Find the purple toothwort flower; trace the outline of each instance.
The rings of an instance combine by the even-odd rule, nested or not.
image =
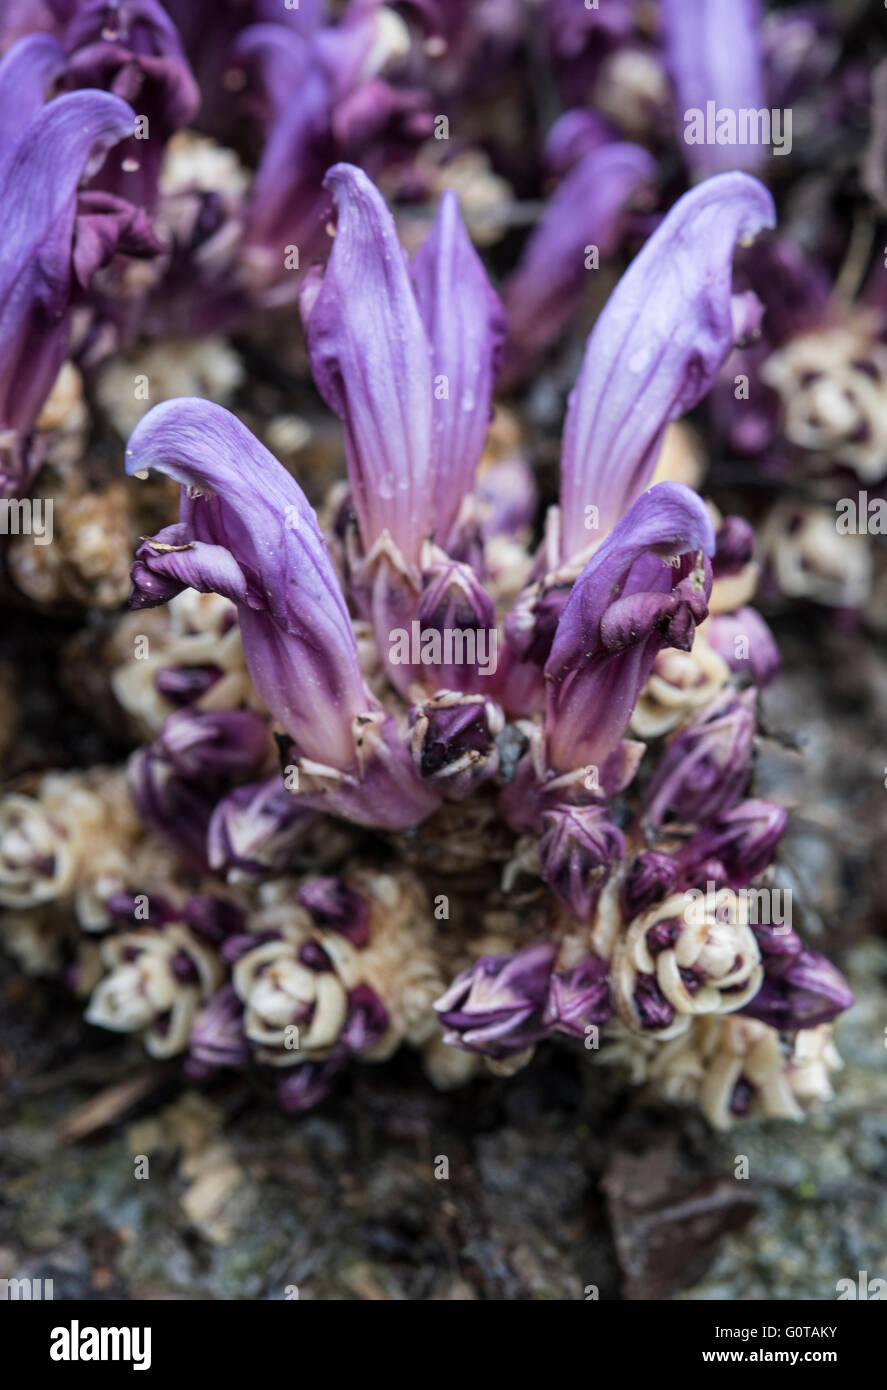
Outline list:
[[[323,930],[341,932],[355,947],[362,948],[368,943],[370,935],[370,918],[369,907],[366,897],[352,888],[340,876],[313,877],[299,889],[297,896],[298,902],[307,909],[317,926]]]
[[[592,1025],[599,1027],[612,1017],[613,1011],[608,962],[590,955],[571,970],[551,976],[543,1020],[549,1031],[561,1033],[582,1039],[588,1037]]]
[[[498,1060],[503,1060],[531,1049],[546,1033],[543,1015],[549,992],[549,981],[556,952],[554,943],[542,943],[504,956],[485,956],[457,977],[445,994],[433,1004],[444,1030],[444,1041]]]
[[[244,29],[232,48],[232,59],[260,90],[265,142],[246,216],[244,263],[251,290],[266,304],[292,299],[302,276],[284,268],[287,249],[296,248],[300,272],[325,255],[331,200],[324,183],[324,172],[348,151],[372,171],[399,150],[408,151],[429,134],[432,123],[423,92],[393,86],[379,74],[410,44],[407,29],[392,11],[375,3],[350,5],[337,25],[283,29],[279,23],[259,22]]]
[[[801,948],[801,942],[795,937],[799,950],[793,954],[769,954],[762,948],[765,972],[763,984],[753,999],[740,1011],[783,1032],[813,1028],[831,1021],[853,1004],[854,997],[840,971],[818,952]]]
[[[183,710],[168,716],[158,737],[158,746],[181,775],[196,778],[233,777],[255,773],[268,753],[269,732],[267,720],[251,710],[212,711]]]
[[[708,511],[697,496],[681,484],[665,483],[653,487],[636,502],[578,576],[560,620],[545,671],[547,683],[546,720],[548,762],[551,768],[564,773],[585,765],[599,768],[601,787],[608,789],[607,767],[618,750],[640,690],[649,675],[656,654],[666,645],[690,649],[696,625],[705,617],[712,578],[703,558],[714,551],[714,528]]]
[[[315,813],[299,803],[287,789],[278,774],[266,779],[236,787],[215,804],[207,829],[207,855],[210,868],[233,877],[283,871],[291,862],[305,839],[309,837],[318,818]]]
[[[75,8],[61,38],[66,58],[62,81],[63,89],[95,88],[107,90],[129,102],[137,114],[137,125],[101,171],[95,186],[153,212],[157,203],[159,174],[166,141],[178,129],[191,123],[200,105],[200,94],[184,54],[176,28],[159,0],[82,0]]]
[[[774,637],[767,623],[753,607],[743,606],[734,612],[711,614],[705,628],[705,635],[710,647],[720,655],[734,674],[749,675],[756,685],[764,686],[777,674],[781,667],[781,657]]]
[[[660,8],[663,20],[666,60],[674,88],[678,139],[691,172],[698,178],[734,169],[758,170],[767,155],[766,145],[742,140],[738,125],[740,110],[747,115],[765,107],[760,5],[757,0],[664,0]],[[733,139],[729,139],[729,121],[733,123]]]
[[[668,898],[676,885],[678,877],[678,864],[672,855],[656,850],[650,850],[638,856],[629,867],[624,880],[622,894],[627,917],[631,919],[644,912],[655,903]]]
[[[511,381],[522,374],[537,355],[553,342],[572,316],[581,290],[589,275],[587,260],[590,246],[602,262],[614,255],[624,230],[626,203],[655,180],[656,164],[649,152],[631,143],[611,142],[598,145],[582,154],[548,202],[543,217],[526,244],[520,262],[505,286],[504,299],[509,331],[506,377]]]
[[[339,217],[332,252],[321,282],[309,279],[301,298],[313,373],[322,396],[344,422],[349,479],[366,554],[387,533],[406,565],[417,564],[422,543],[433,534],[443,543],[463,495],[470,489],[489,420],[494,366],[503,332],[501,309],[459,218],[453,195],[443,198],[434,229],[413,262],[414,289],[392,219],[380,194],[362,171],[344,163],[329,170],[325,181],[335,200]]]
[[[244,1006],[231,985],[226,985],[198,1012],[191,1027],[190,1048],[185,1070],[194,1080],[204,1080],[221,1068],[242,1068],[249,1059],[249,1045],[243,1033],[243,1020]]]
[[[301,791],[362,822],[393,825],[414,824],[432,811],[437,801],[422,785],[394,725],[364,684],[353,627],[315,516],[296,481],[233,415],[217,406],[195,399],[183,399],[155,406],[134,431],[127,450],[127,472],[140,475],[152,467],[182,483],[181,521],[144,544],[133,570],[133,605],[152,606],[186,587],[222,594],[236,604],[246,663],[264,704],[292,738]]]
[[[710,389],[735,340],[732,298],[732,259],[734,247],[775,222],[772,198],[762,183],[739,172],[714,177],[680,198],[628,268],[602,311],[589,338],[582,367],[570,399],[563,440],[560,515],[560,556],[564,563],[608,532],[650,481],[666,424],[689,411]]]
[[[108,149],[131,133],[135,114],[124,102],[108,94],[90,91],[60,96],[30,116],[0,160],[0,200],[7,211],[0,267],[0,492],[26,488],[36,467],[28,452],[28,437],[68,352],[72,296],[118,248],[143,255],[157,248],[143,215],[128,204],[97,194],[78,194],[81,181],[96,170]],[[27,52],[41,82],[45,77],[45,56],[35,44]]]
[[[748,799],[717,816],[694,835],[680,851],[675,867],[679,865],[682,880],[693,886],[702,886],[711,880],[739,889],[759,877],[772,861],[776,846],[785,830],[787,814],[784,808],[761,799]]]
[[[581,920],[590,920],[601,890],[616,862],[625,856],[625,838],[612,822],[605,807],[599,805],[555,807],[543,813],[542,820],[544,828],[539,845],[543,879],[574,916]]]
[[[480,695],[463,694],[459,691],[446,690],[422,704],[413,706],[410,712],[410,746],[416,766],[422,777],[432,782],[435,788],[449,800],[460,800],[469,795],[498,771],[500,760],[497,738],[505,726],[504,714],[496,702]]]
[[[648,790],[647,812],[652,825],[660,826],[669,813],[680,821],[705,822],[728,810],[738,799],[749,780],[756,727],[755,710],[756,692],[751,689],[735,695],[728,692],[704,709],[670,739]]]

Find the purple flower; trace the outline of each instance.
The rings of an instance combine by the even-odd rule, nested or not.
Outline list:
[[[132,793],[139,815],[144,822],[172,843],[186,862],[201,871],[207,868],[206,836],[213,807],[212,788],[204,783],[182,777],[167,758],[157,748],[145,747],[134,752],[129,764],[129,780]]]
[[[497,625],[495,605],[470,565],[440,558],[422,572],[422,588],[415,619],[421,639],[421,664],[413,668],[415,680],[422,680],[432,691],[442,689],[475,692],[487,689],[497,666]]]
[[[708,102],[716,113],[728,111],[736,122],[740,110],[758,110],[765,106],[760,8],[758,0],[663,0],[662,7],[666,60],[674,88],[678,137],[691,172],[698,178],[734,169],[757,170],[766,157],[767,149],[762,144],[710,141],[692,143],[693,128],[689,122],[691,113],[699,111],[704,119]]]
[[[178,129],[191,123],[200,105],[200,94],[184,54],[176,29],[159,0],[128,0],[124,3],[110,3],[106,0],[80,0],[61,37],[67,58],[62,82],[65,89],[96,88],[107,90],[129,102],[145,124],[137,137],[130,126],[130,138],[119,146],[113,159],[106,162],[96,186],[152,212],[157,202],[159,173],[167,139]]]
[[[572,914],[581,920],[591,920],[601,890],[616,862],[624,857],[625,838],[609,818],[606,808],[600,805],[580,806],[563,805],[546,811],[542,815],[543,831],[539,846],[543,879]]]
[[[590,273],[587,263],[588,247],[593,245],[601,262],[612,257],[625,231],[625,206],[642,189],[655,181],[656,164],[651,154],[634,144],[612,142],[593,147],[579,158],[548,202],[542,218],[526,244],[519,263],[505,286],[504,297],[509,332],[506,377],[511,381],[522,374],[540,352],[553,342],[575,312],[576,304]]]
[[[266,138],[246,220],[246,267],[253,288],[271,303],[293,297],[301,277],[284,269],[288,247],[298,248],[300,271],[325,254],[331,203],[324,186],[324,173],[347,151],[362,154],[360,162],[371,166],[403,149],[408,150],[430,133],[431,121],[421,92],[397,89],[379,76],[406,34],[391,12],[375,4],[353,6],[335,27],[300,26],[299,31],[283,29],[279,23],[260,23],[245,29],[232,49],[233,58],[257,76],[264,100]]]
[[[279,773],[267,779],[234,788],[215,805],[207,829],[207,856],[210,867],[217,872],[253,875],[269,872],[282,872],[292,861],[319,819],[316,814],[298,802],[279,777]]]
[[[244,1006],[231,985],[226,985],[198,1012],[191,1027],[190,1048],[185,1067],[187,1074],[195,1080],[205,1080],[220,1068],[241,1068],[249,1061],[249,1046],[242,1029]]]
[[[657,652],[668,645],[690,650],[696,625],[704,618],[712,578],[701,560],[714,551],[714,530],[708,511],[696,495],[680,484],[662,483],[640,497],[588,563],[575,584],[559,622],[546,669],[546,726],[549,767],[564,773],[584,765],[599,768],[601,787],[608,789],[607,765],[618,749],[640,691],[649,674]]]
[[[364,983],[349,991],[347,1005],[347,1016],[340,1034],[341,1042],[348,1052],[356,1054],[372,1051],[382,1040],[390,1027],[390,1018],[387,1010],[372,987]]]
[[[851,1007],[854,997],[842,975],[829,961],[818,952],[803,949],[792,956],[764,955],[765,973],[763,984],[755,997],[739,1011],[784,1032],[813,1028],[832,1021],[837,1015]]]
[[[184,710],[168,716],[158,737],[158,746],[182,776],[197,778],[234,777],[256,771],[268,753],[269,732],[267,719],[250,710],[209,711],[197,710]]]
[[[232,414],[208,402],[184,399],[155,406],[134,431],[127,450],[127,472],[137,475],[152,467],[184,484],[179,522],[142,546],[133,572],[134,606],[152,606],[186,587],[222,594],[236,604],[246,664],[266,706],[293,739],[292,759],[300,771],[299,792],[366,824],[412,825],[432,811],[437,801],[423,788],[390,717],[385,715],[363,681],[352,624],[313,511],[295,480]]]
[[[779,672],[782,662],[778,647],[769,626],[754,607],[744,606],[731,613],[713,614],[706,625],[705,634],[708,643],[725,661],[734,674],[749,674],[756,685],[764,686]]]
[[[445,690],[426,702],[412,707],[410,713],[410,743],[415,764],[422,777],[433,782],[435,788],[449,800],[460,800],[473,793],[479,785],[498,772],[500,758],[497,740],[505,725],[504,715],[497,703],[482,696]]]
[[[545,1035],[546,1029],[542,1019],[549,992],[549,981],[556,952],[554,943],[542,943],[507,955],[482,957],[460,975],[434,1005],[444,1030],[444,1041],[501,1061],[531,1048]]]
[[[340,163],[325,176],[338,208],[338,225],[331,255],[319,289],[316,280],[307,282],[302,298],[312,370],[321,395],[344,422],[349,478],[364,548],[368,556],[387,531],[405,566],[416,566],[422,543],[434,533],[443,543],[463,495],[470,488],[488,424],[494,365],[502,333],[501,310],[459,218],[453,197],[444,197],[432,234],[414,260],[415,292],[392,219],[378,191],[361,170]]]
[[[306,908],[319,928],[339,932],[358,948],[366,946],[370,937],[370,917],[369,906],[365,897],[348,886],[344,879],[332,876],[313,877],[299,888],[297,896],[298,902]]]
[[[277,1083],[277,1098],[284,1109],[291,1113],[301,1114],[319,1104],[328,1097],[338,1082],[347,1064],[347,1052],[342,1048],[321,1062],[305,1061],[293,1067]]]
[[[0,61],[0,168],[11,155],[26,122],[43,107],[51,85],[64,66],[64,54],[58,41],[49,34],[29,34],[11,46]]]
[[[665,752],[648,789],[647,812],[651,823],[659,827],[669,813],[681,821],[706,822],[726,811],[737,801],[749,780],[756,727],[755,714],[756,692],[749,690],[734,696],[728,692],[704,709],[669,739]]]
[[[107,150],[133,130],[134,112],[120,99],[100,92],[82,92],[58,97],[32,115],[0,163],[0,200],[7,211],[0,267],[0,492],[26,488],[36,465],[27,452],[28,436],[69,350],[71,301],[75,285],[84,286],[117,247],[143,255],[155,246],[143,216],[129,205],[117,202],[97,206],[98,195],[78,196],[79,182],[97,167]],[[34,46],[28,51],[40,74],[46,74],[42,55]]]
[[[713,574],[714,578],[734,575],[742,571],[754,558],[754,532],[749,522],[736,515],[724,518],[719,527],[716,536],[716,548],[712,563]]]
[[[787,814],[783,807],[763,800],[749,798],[719,815],[691,838],[682,849],[678,857],[682,880],[691,885],[704,885],[711,880],[739,889],[759,877],[772,861],[776,846],[785,830]]]
[[[626,875],[623,887],[623,897],[627,918],[632,919],[647,911],[653,904],[669,897],[677,883],[678,875],[678,864],[673,856],[661,851],[651,850],[639,855],[632,863]]]
[[[558,1032],[582,1039],[586,1037],[589,1025],[604,1025],[613,1015],[613,1005],[609,980],[609,967],[608,962],[590,955],[577,966],[567,972],[552,975],[543,1020],[550,1032]]]
[[[597,536],[585,527],[589,515],[597,522],[597,535],[606,535],[648,483],[658,455],[665,425],[691,409],[709,390],[734,343],[731,264],[734,246],[774,223],[773,199],[761,183],[740,172],[714,177],[679,199],[627,270],[602,311],[589,338],[580,374],[571,396],[564,432],[562,459],[560,556],[564,562],[585,550]]]

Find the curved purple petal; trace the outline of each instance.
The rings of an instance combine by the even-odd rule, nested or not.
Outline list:
[[[455,193],[447,192],[442,198],[432,232],[413,259],[411,267],[419,310],[429,339],[434,389],[432,412],[434,460],[435,534],[443,544],[465,494],[470,491],[489,425],[494,377],[505,332],[504,312],[462,222]]]
[[[432,457],[432,373],[429,346],[392,217],[377,189],[362,171],[348,164],[337,164],[325,176],[338,208],[338,225],[329,262],[308,317],[306,333],[314,378],[323,398],[344,422],[349,478],[364,545],[367,551],[386,528],[408,562],[417,561],[420,545],[432,529],[434,463]]]
[[[710,514],[698,495],[679,483],[661,483],[638,499],[580,573],[560,618],[546,669],[546,729],[550,767],[564,772],[589,764],[603,770],[627,728],[638,694],[648,676],[657,652],[666,645],[690,649],[696,624],[705,616],[712,575],[698,561],[715,550],[715,533]]]
[[[158,405],[143,418],[128,443],[126,466],[130,475],[152,467],[184,485],[180,539],[185,535],[205,548],[163,552],[157,569],[167,579],[172,569],[195,588],[215,591],[220,566],[219,547],[231,553],[242,576],[243,586],[227,591],[237,604],[245,657],[254,682],[265,704],[307,755],[334,766],[348,765],[353,755],[352,720],[374,706],[360,673],[356,643],[347,610],[313,511],[295,480],[235,416],[215,404],[196,399],[180,399]],[[198,573],[201,556],[211,559],[210,569]],[[139,558],[150,566],[147,543]]]
[[[600,533],[606,534],[650,480],[666,423],[689,411],[707,392],[733,345],[732,258],[735,245],[775,222],[771,194],[756,180],[742,173],[726,173],[711,179],[681,197],[620,279],[589,337],[581,370],[570,399],[563,439],[561,498],[562,559],[567,560],[587,547],[586,506],[598,507]]]
[[[0,163],[4,163],[10,156],[25,124],[44,105],[49,87],[64,65],[64,56],[61,46],[55,38],[48,34],[31,34],[13,43],[0,62]]]
[[[528,240],[517,267],[505,286],[504,297],[509,330],[506,374],[511,380],[554,340],[573,315],[579,295],[589,273],[586,267],[587,246],[596,246],[600,260],[606,260],[616,252],[623,230],[625,205],[640,188],[655,181],[656,163],[651,154],[635,144],[612,142],[590,150],[571,169],[549,201],[542,219]]]

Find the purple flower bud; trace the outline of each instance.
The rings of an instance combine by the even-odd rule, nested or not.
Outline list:
[[[311,878],[300,887],[297,894],[297,900],[311,915],[318,927],[339,932],[348,938],[355,947],[362,948],[368,944],[370,933],[370,915],[368,902],[364,896],[350,888],[344,879],[332,876]]]
[[[461,800],[496,773],[499,767],[498,735],[502,732],[505,722],[503,713],[495,702],[480,695],[466,695],[447,690],[410,710],[410,745],[415,765],[423,779],[430,780],[448,800]]]
[[[710,389],[735,340],[732,307],[732,261],[734,246],[774,223],[773,200],[762,184],[738,172],[718,175],[681,197],[628,268],[596,321],[570,401],[563,437],[560,513],[562,562],[586,550],[596,534],[585,529],[590,507],[596,508],[597,536],[605,536],[649,483],[667,423],[688,412]]]
[[[589,1025],[604,1025],[613,1015],[613,1006],[609,981],[609,967],[607,962],[596,957],[590,956],[568,972],[551,976],[543,1021],[550,1031],[564,1033],[581,1039],[587,1036],[586,1030]]]
[[[606,766],[618,749],[638,696],[659,651],[667,645],[690,649],[696,624],[704,619],[711,580],[701,556],[714,550],[714,532],[710,516],[701,499],[681,484],[661,483],[639,498],[590,560],[574,586],[560,620],[545,671],[547,683],[546,728],[549,763],[558,772],[591,765],[601,770],[601,786],[606,790]]]
[[[734,674],[749,674],[756,685],[765,685],[779,672],[782,663],[778,647],[769,626],[754,608],[744,606],[732,613],[712,614],[706,624],[705,635],[711,648],[720,655]]]
[[[349,1052],[357,1054],[371,1052],[382,1040],[390,1026],[390,1018],[387,1010],[375,991],[368,984],[360,984],[348,993],[348,1013],[340,1035],[341,1041]]]
[[[840,972],[818,952],[803,949],[799,954],[789,957],[765,956],[765,978],[760,990],[741,1012],[784,1032],[813,1028],[831,1021],[854,1003],[853,995]]]
[[[201,871],[207,868],[206,836],[213,805],[211,793],[206,786],[182,777],[163,753],[153,747],[144,747],[133,754],[129,764],[129,783],[141,819],[175,845],[184,858]]]
[[[292,861],[306,832],[319,819],[316,814],[300,804],[286,788],[278,773],[268,779],[235,788],[220,800],[213,810],[207,833],[207,851],[210,867],[217,872],[256,875],[269,872],[282,872]]]
[[[645,912],[654,904],[670,896],[677,882],[679,867],[674,857],[661,851],[652,850],[639,855],[630,866],[623,885],[623,897],[626,914],[629,920]]]
[[[322,1062],[306,1061],[295,1066],[278,1082],[277,1097],[284,1109],[293,1114],[303,1113],[324,1101],[333,1090],[346,1066],[347,1053],[343,1048]]]
[[[749,799],[722,813],[694,835],[682,849],[678,857],[682,880],[689,885],[701,886],[711,880],[739,889],[759,877],[772,861],[776,846],[785,829],[788,816],[784,808],[763,800]]]
[[[424,676],[431,690],[447,689],[455,691],[472,692],[488,688],[490,679],[496,673],[498,638],[495,608],[492,600],[469,565],[442,559],[426,570],[422,577],[422,590],[416,618],[421,639],[422,666],[417,669],[417,678]]]
[[[299,793],[309,803],[363,823],[398,828],[419,823],[439,803],[423,786],[394,725],[365,685],[352,624],[316,518],[297,482],[232,414],[206,401],[181,399],[155,406],[134,431],[127,450],[127,470],[131,475],[153,467],[184,484],[180,522],[143,546],[133,582],[138,606],[165,599],[173,587],[220,593],[236,604],[246,664],[265,706],[295,740],[288,763],[300,771]]]
[[[750,524],[739,516],[732,515],[724,518],[716,534],[716,548],[712,563],[714,579],[737,574],[752,561],[754,553],[754,531]]]
[[[241,1068],[247,1064],[250,1053],[249,1046],[242,1030],[244,1006],[231,985],[226,985],[197,1013],[191,1028],[190,1049],[185,1068],[188,1075],[196,1080],[205,1080],[220,1068]]]
[[[532,1048],[544,1035],[546,1030],[542,1021],[556,949],[554,943],[542,943],[507,955],[482,957],[458,977],[434,1006],[441,1018],[445,1042],[500,1060]]]
[[[179,706],[189,705],[200,698],[221,676],[221,670],[217,667],[209,665],[199,666],[162,667],[155,676],[154,683],[157,692],[172,704]]]
[[[245,930],[245,915],[243,909],[232,901],[207,894],[198,894],[190,897],[182,908],[180,917],[200,938],[219,946],[226,938]]]
[[[587,921],[593,916],[599,895],[615,863],[625,855],[625,839],[609,818],[606,808],[600,805],[580,806],[564,805],[544,812],[542,818],[544,829],[539,846],[543,879],[569,911],[580,920]]]
[[[668,814],[684,822],[706,822],[722,814],[737,801],[749,780],[756,727],[754,689],[733,696],[728,692],[702,711],[670,738],[647,793],[647,811],[651,824],[660,827]]]
[[[200,710],[184,710],[171,715],[165,720],[158,739],[158,746],[179,774],[185,777],[198,778],[234,777],[256,771],[268,754],[269,731],[267,719],[250,710],[204,711]]]

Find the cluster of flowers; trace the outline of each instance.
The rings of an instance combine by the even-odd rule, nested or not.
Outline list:
[[[76,484],[88,421],[77,372],[96,378],[97,405],[123,431],[121,354],[145,337],[197,371],[197,390],[227,399],[240,383],[222,337],[297,301],[314,385],[343,426],[347,474],[315,512],[295,477],[233,412],[192,394],[156,404],[131,430],[125,472],[180,485],[179,518],[137,544],[129,606],[110,639],[113,696],[140,745],[125,767],[46,773],[0,798],[0,889],[10,946],[30,970],[64,968],[94,1024],[140,1036],[153,1056],[182,1056],[195,1079],[229,1068],[276,1078],[280,1101],[297,1112],[323,1098],[352,1058],[380,1061],[408,1042],[438,1086],[464,1082],[482,1065],[510,1074],[546,1039],[571,1040],[675,1099],[695,1099],[718,1126],[749,1112],[793,1116],[829,1093],[831,1021],[853,1001],[837,969],[764,912],[786,812],[752,794],[758,694],[780,667],[773,636],[752,603],[761,571],[749,522],[720,514],[684,481],[698,473],[682,417],[709,397],[712,432],[786,479],[804,449],[873,483],[887,463],[877,284],[842,318],[791,244],[776,237],[773,197],[754,173],[765,151],[688,144],[682,151],[697,184],[654,217],[665,111],[703,105],[716,67],[692,41],[718,14],[718,39],[735,57],[723,103],[810,102],[839,45],[825,24],[806,12],[765,32],[755,5],[663,3],[655,34],[625,4],[543,6],[553,69],[563,93],[594,93],[554,124],[540,165],[562,180],[498,297],[478,253],[508,186],[470,140],[444,161],[434,149],[439,104],[467,105],[483,63],[501,100],[527,24],[524,6],[351,3],[336,24],[313,6],[201,6],[142,0],[49,0],[13,6],[0,67],[0,187],[11,216],[0,264],[0,477],[7,496],[24,496],[45,462],[69,470],[64,510],[108,538]],[[558,496],[535,543],[536,481],[492,395],[523,384],[573,316],[590,245],[604,258],[645,237],[596,319],[566,407]],[[803,540],[782,513],[763,527],[769,580]],[[437,208],[430,233],[399,232],[382,191],[393,201]],[[237,113],[248,113],[259,144],[251,174],[233,151]],[[10,566],[22,592],[45,598],[39,582],[20,560]],[[69,546],[56,565],[115,570]],[[203,356],[169,340],[191,335],[214,348]],[[164,513],[167,493],[155,493],[142,516]]]

